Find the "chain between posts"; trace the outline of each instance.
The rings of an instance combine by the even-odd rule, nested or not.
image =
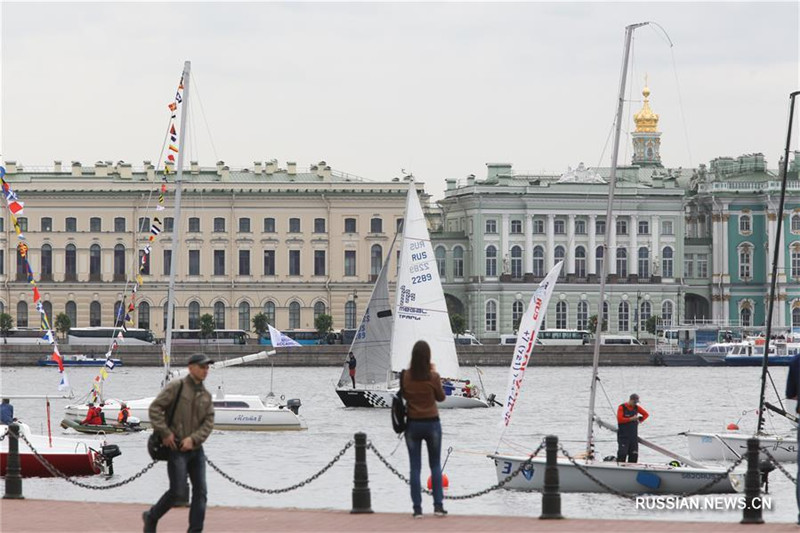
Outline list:
[[[771,463],[789,479],[793,484],[797,485],[797,479],[788,472],[785,468],[771,453],[767,448],[761,446],[760,450],[767,456]]]
[[[291,486],[279,489],[266,489],[253,486],[240,481],[223,471],[214,463],[210,459],[206,458],[208,465],[223,477],[223,478],[241,488],[255,492],[266,494],[279,494],[289,492],[300,488],[312,482],[321,476],[326,472],[354,445],[354,441],[350,440],[344,446],[337,455],[320,470],[308,478]]]
[[[479,497],[502,488],[523,471],[531,466],[532,460],[545,446],[544,440],[535,451],[530,454],[527,460],[523,461],[516,470],[512,472],[502,480],[495,484],[480,491],[462,495],[444,495],[444,499],[455,500],[464,500]],[[371,441],[366,445],[386,467],[386,468],[407,485],[410,485],[410,480],[396,469],[377,449]],[[428,489],[422,489],[422,492],[432,495],[432,491]]]

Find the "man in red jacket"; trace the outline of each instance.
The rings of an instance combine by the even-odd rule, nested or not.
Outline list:
[[[99,408],[95,407],[93,403],[88,403],[88,409],[86,418],[80,423],[83,425],[102,425],[103,422],[101,417]]]
[[[638,461],[638,424],[644,422],[649,416],[648,412],[638,405],[639,401],[639,395],[634,393],[630,396],[629,401],[622,404],[618,407],[617,417],[618,427],[617,436],[618,444],[617,461],[635,463]]]

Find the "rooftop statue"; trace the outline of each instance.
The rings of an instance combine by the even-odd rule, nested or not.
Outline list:
[[[601,176],[591,169],[586,168],[583,162],[580,162],[577,168],[573,170],[569,165],[567,171],[563,174],[562,174],[557,183],[590,183],[605,184],[607,183]]]

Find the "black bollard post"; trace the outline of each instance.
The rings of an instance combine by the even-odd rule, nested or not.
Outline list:
[[[557,465],[558,437],[553,435],[549,435],[545,437],[546,461],[546,465],[544,473],[544,481],[542,497],[542,511],[539,519],[562,519],[560,494],[559,489],[559,474]]]
[[[747,440],[748,448],[746,453],[747,465],[747,470],[745,476],[745,506],[742,519],[740,523],[745,524],[760,524],[764,523],[762,516],[762,504],[754,505],[754,500],[759,499],[761,495],[760,486],[761,475],[759,469],[759,440],[756,438],[751,438]]]
[[[366,456],[367,434],[360,432],[355,434],[355,454],[354,479],[354,486],[352,492],[352,506],[351,513],[356,514],[373,513],[371,506],[371,496],[368,484],[368,474]]]
[[[22,484],[21,469],[19,453],[19,425],[15,422],[8,426],[8,433],[7,438],[9,439],[8,448],[7,469],[5,479],[5,493],[2,499],[24,499],[22,492]]]

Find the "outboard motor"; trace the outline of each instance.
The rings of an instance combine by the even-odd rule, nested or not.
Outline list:
[[[101,448],[101,454],[103,457],[108,468],[108,475],[110,476],[114,474],[113,463],[113,459],[121,455],[121,451],[118,445],[114,444],[104,444]]]
[[[127,420],[127,425],[132,428],[137,428],[141,425],[141,421],[138,417],[130,416]]]
[[[296,415],[300,414],[299,413],[299,410],[302,404],[300,399],[289,399],[286,404],[289,409]]]
[[[487,398],[487,402],[490,406],[499,405],[497,406],[502,406],[502,404],[496,400],[496,397],[495,393],[490,393]]]
[[[769,474],[776,469],[775,468],[771,461],[765,460],[761,460],[759,463],[759,469],[761,476],[761,483],[764,487],[764,492],[769,494]]]

